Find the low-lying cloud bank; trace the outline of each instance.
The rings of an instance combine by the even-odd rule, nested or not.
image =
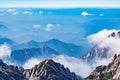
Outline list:
[[[87,77],[97,66],[103,65],[107,65],[110,61],[111,62],[112,59],[114,54],[116,53],[120,53],[120,38],[110,37],[108,37],[110,34],[114,32],[116,33],[120,30],[114,30],[116,29],[110,30],[105,29],[103,30],[102,30],[97,33],[93,34],[89,36],[88,35],[88,40],[89,42],[94,44],[98,44],[99,47],[104,48],[110,48],[110,50],[108,54],[108,56],[112,56],[105,59],[100,59],[96,60],[93,64],[89,64],[89,63],[77,58],[73,57],[71,57],[63,55],[55,56],[49,59],[52,59],[57,62],[62,64],[66,67],[68,67],[71,71],[77,73],[75,74],[79,75],[83,77]],[[33,58],[29,60],[25,63],[26,64],[22,67],[26,68],[30,68],[34,66],[34,64],[38,64],[38,62],[43,61],[43,58],[42,60],[38,59],[33,59]],[[25,66],[25,65],[29,65],[29,67]],[[36,61],[37,63],[35,63]]]
[[[2,59],[6,57],[9,57],[11,55],[11,51],[10,47],[6,44],[2,44],[4,45],[0,45],[0,59]]]
[[[105,29],[103,30],[102,30],[95,34],[91,34],[93,35],[88,36],[88,41],[95,44],[99,44],[97,45],[101,48],[109,48],[109,55],[107,56],[110,56],[112,54],[119,54],[120,52],[120,37],[117,36],[119,36],[118,33],[120,30],[114,30],[116,29],[110,30]],[[112,34],[114,32],[115,33],[115,37],[107,37]]]
[[[23,66],[25,69],[30,69],[35,66],[35,65],[40,63],[41,60],[40,60],[36,58],[32,58],[28,60],[28,62],[27,60]]]
[[[54,61],[64,65],[64,66],[69,68],[72,72],[74,72],[78,75],[82,76],[83,77],[87,77],[92,71],[93,70],[90,64],[86,62],[83,61],[83,60],[76,58],[63,55],[58,55],[60,56],[55,56],[49,59],[53,59]],[[29,69],[33,67],[41,61],[44,61],[37,58],[32,58],[28,60],[28,62],[27,60],[23,66],[25,69]]]
[[[82,60],[78,58],[66,56],[64,55],[58,55],[60,56],[55,56],[49,59],[53,59],[54,61],[64,65],[64,66],[69,68],[70,70],[70,71],[74,72],[78,75],[82,76],[84,78],[88,76],[97,66],[102,65],[107,65],[108,64],[110,60],[106,59],[99,60],[92,64],[89,64],[89,63]],[[37,64],[38,64],[45,59],[40,60],[42,59],[34,58],[29,59],[28,62],[27,60],[23,66],[25,69],[29,69],[33,67]]]
[[[105,59],[103,59],[95,61],[95,63],[91,64],[88,63],[80,59],[73,57],[71,57],[63,55],[59,55],[59,56],[50,57],[49,59],[53,59],[54,61],[64,65],[64,66],[69,68],[72,72],[74,72],[78,75],[82,76],[83,78],[88,76],[95,68],[96,67],[100,65],[106,65],[110,62],[111,62],[112,57]],[[99,47],[109,47],[110,49],[110,55],[114,53],[112,52],[116,53],[120,53],[120,38],[109,37],[108,39],[108,34],[109,36],[112,32],[116,32],[115,33],[119,31],[120,30],[114,30],[116,29],[110,30],[105,29],[103,30],[102,30],[99,32],[95,34],[93,34],[89,36],[88,37],[89,42],[93,43],[94,44],[99,44]],[[42,59],[36,58],[32,58],[28,60],[28,62],[27,60],[23,66],[25,69],[29,69],[33,67],[37,64],[40,64],[38,63],[44,60]],[[8,45],[6,44],[4,44],[0,46],[0,59],[2,59],[8,56],[10,56],[11,51]]]
[[[107,58],[103,59],[105,58],[98,60],[95,61],[95,64],[92,65],[95,66],[95,67],[101,65],[101,64],[106,65],[110,62],[111,62],[114,55],[116,54],[120,54],[120,31],[119,33],[120,30],[113,29],[111,30],[104,29],[102,30],[97,33],[93,34],[89,36],[88,35],[88,40],[89,42],[94,44],[98,46],[101,50],[104,49],[108,49],[107,54]]]
[[[109,35],[113,32],[115,32],[119,31],[114,29],[110,30],[104,29],[94,34],[88,36],[88,41],[91,43],[98,44],[106,39],[108,36]]]

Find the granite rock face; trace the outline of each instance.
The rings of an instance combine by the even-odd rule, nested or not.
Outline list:
[[[76,73],[70,72],[71,71],[67,68],[64,68],[64,66],[58,63],[56,63],[52,60],[46,60],[42,62],[37,65],[36,65],[31,69],[25,70],[24,74],[26,77],[27,78],[30,80],[82,80],[82,78],[76,75],[74,74]]]
[[[85,80],[120,80],[120,55],[116,56],[118,55],[115,55],[111,63],[108,64],[110,65],[104,66],[102,65],[96,68]]]
[[[10,65],[5,64],[1,59],[0,61],[0,80],[82,80],[82,78],[81,77],[76,75],[75,73],[71,72],[70,71],[68,68],[64,68],[64,66],[60,64],[55,62],[52,60],[46,60],[42,62],[41,62],[37,65],[36,65],[31,69],[24,69],[21,67]]]
[[[0,80],[28,80],[24,77],[23,73],[24,71],[25,70],[21,67],[16,66],[8,65],[2,62],[4,61],[0,60]]]

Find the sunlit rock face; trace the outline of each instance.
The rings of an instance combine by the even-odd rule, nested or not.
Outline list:
[[[37,65],[36,65],[31,69],[25,70],[24,74],[26,77],[27,78],[30,80],[82,80],[82,78],[76,75],[74,74],[76,73],[70,72],[71,71],[67,68],[64,68],[64,66],[60,64],[55,62],[52,60],[46,60],[42,62]]]
[[[111,63],[108,63],[110,64],[106,66],[102,65],[96,68],[85,80],[120,80],[120,55],[116,56],[118,55],[115,55]]]
[[[41,62],[37,65],[36,65],[31,69],[25,69],[21,67],[10,65],[5,64],[1,59],[0,62],[0,80],[82,80],[82,78],[81,77],[76,75],[75,73],[71,72],[70,71],[68,68],[66,68],[62,65],[53,61],[54,60],[46,60],[42,62]]]

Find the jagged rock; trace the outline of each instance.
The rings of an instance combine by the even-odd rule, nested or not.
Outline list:
[[[42,62],[37,65],[35,65],[32,69],[26,70],[25,69],[24,75],[30,80],[80,80],[82,79],[78,76],[74,74],[76,73],[70,72],[71,71],[67,68],[64,68],[64,66],[59,64],[60,63],[56,63],[52,60],[46,60]]]
[[[81,77],[76,75],[75,73],[71,72],[70,71],[68,68],[64,68],[64,66],[60,64],[55,62],[52,60],[46,60],[42,62],[41,62],[37,65],[36,65],[31,69],[26,69],[26,70],[21,67],[10,65],[5,64],[1,59],[0,62],[0,80],[82,80],[82,78]]]
[[[105,66],[102,66],[102,65],[98,67],[86,78],[84,79],[87,80],[120,80],[120,55],[116,56],[118,55],[115,55],[112,61],[109,65]]]
[[[21,67],[8,65],[2,62],[4,61],[0,60],[0,80],[28,80],[23,76],[23,72],[25,70]]]
[[[115,55],[113,54],[117,54],[115,53],[114,52],[113,50],[113,53],[109,53],[111,52],[111,47],[108,46],[106,47],[107,46],[103,47],[100,46],[103,41],[104,42],[103,40],[102,42],[96,45],[92,48],[89,52],[82,56],[83,59],[87,61],[92,63],[97,60],[100,59],[104,59],[113,57]],[[112,37],[113,38],[115,38],[120,39],[120,31],[116,32],[113,32],[109,35],[106,37],[108,39]]]

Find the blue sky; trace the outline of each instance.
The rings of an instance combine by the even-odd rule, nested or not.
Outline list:
[[[54,7],[52,8],[67,7],[120,7],[120,0],[0,0],[0,7],[46,7],[44,8],[48,7],[46,8]]]

